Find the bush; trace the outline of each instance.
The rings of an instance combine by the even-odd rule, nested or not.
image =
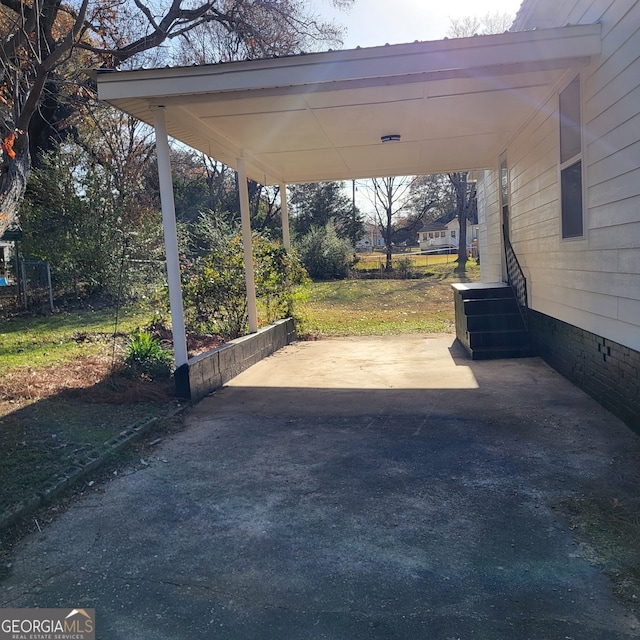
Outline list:
[[[343,279],[348,277],[350,268],[355,264],[356,259],[353,248],[348,240],[338,237],[333,222],[329,222],[326,226],[314,228],[299,240],[297,247],[302,261],[310,277],[314,280],[326,280]]]
[[[287,317],[298,317],[299,310],[295,308],[297,304],[303,302],[305,288],[299,286],[309,283],[308,275],[296,251],[288,251],[279,243],[260,236],[255,236],[253,244],[256,291],[264,321],[268,323]]]
[[[125,356],[125,372],[136,377],[144,377],[152,380],[170,377],[173,363],[172,353],[162,347],[157,339],[152,336],[149,331],[137,330],[130,338],[128,347]]]
[[[412,259],[409,257],[401,257],[397,262],[396,269],[398,274],[401,279],[410,279],[416,277],[415,268]]]
[[[134,299],[162,280],[162,237],[159,211],[146,203],[143,196],[119,197],[110,169],[94,162],[80,146],[68,141],[43,157],[39,166],[31,173],[20,215],[24,235],[20,252],[26,257],[50,262],[55,298],[68,300],[101,297],[105,299]]]
[[[239,236],[235,236],[224,246],[215,247],[209,255],[196,258],[183,269],[183,297],[185,309],[185,322],[188,330],[197,333],[214,333],[229,338],[236,338],[244,332],[247,320],[247,311],[246,290],[242,244]]]
[[[211,211],[201,215],[200,219],[187,233],[191,256],[183,266],[183,296],[187,329],[192,332],[217,334],[227,338],[235,338],[247,332],[247,308],[243,245],[239,229],[223,217],[217,218]],[[256,233],[253,238],[254,265],[256,292],[261,313],[261,324],[266,324],[285,317],[294,315],[295,286],[305,282],[307,278],[306,271],[294,252],[287,252],[280,244]]]

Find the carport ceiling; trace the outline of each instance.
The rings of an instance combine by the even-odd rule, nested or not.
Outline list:
[[[98,73],[99,98],[152,125],[154,106],[164,106],[169,135],[235,169],[239,158],[244,157],[249,176],[262,184],[293,183],[398,175],[410,175],[480,168],[494,165],[510,137],[545,99],[566,69],[582,67],[600,52],[600,25],[585,25],[543,30],[311,54],[202,66]],[[381,136],[399,133],[401,141],[382,143]]]

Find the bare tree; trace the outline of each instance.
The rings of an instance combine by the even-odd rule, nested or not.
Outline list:
[[[409,176],[392,177],[373,179],[371,183],[372,187],[372,202],[375,211],[376,223],[385,242],[386,256],[385,270],[388,272],[392,270],[393,224],[394,219],[406,206],[406,198],[410,191],[414,178]]]
[[[468,180],[468,172],[455,172],[447,174],[453,188],[455,194],[456,208],[456,213],[459,224],[458,265],[457,269],[464,271],[468,257],[467,248],[467,221],[471,213],[476,206],[476,183]]]
[[[450,26],[447,33],[448,37],[456,38],[463,37],[470,37],[476,35],[482,35],[502,33],[509,30],[514,18],[511,14],[505,13],[495,12],[493,13],[487,13],[482,16],[467,16],[460,18],[450,18]]]
[[[467,260],[467,244],[466,239],[467,221],[471,212],[475,210],[476,204],[476,183],[468,181],[468,172],[455,172],[447,174],[455,193],[456,209],[460,228],[459,235],[458,260],[458,269],[464,270]],[[483,16],[470,16],[458,19],[451,19],[451,24],[447,34],[450,37],[467,37],[475,35],[484,35],[504,32],[509,29],[513,21],[513,16],[506,13],[494,12],[496,13],[488,13]]]
[[[0,135],[2,156],[0,166],[0,236],[17,218],[36,150],[30,147],[30,139],[39,139],[39,129],[51,128],[52,120],[62,129],[66,123],[58,108],[63,96],[81,98],[94,95],[90,82],[81,79],[80,69],[88,67],[116,67],[181,38],[188,38],[191,31],[212,24],[230,39],[226,47],[233,54],[251,57],[296,52],[306,45],[336,41],[340,35],[339,29],[325,25],[307,14],[308,3],[298,0],[206,0],[199,3],[177,0],[166,3],[144,2],[140,0],[72,0],[65,4],[57,0],[34,0],[27,2],[0,0]],[[347,5],[354,0],[334,0],[334,4]],[[288,29],[298,33],[285,39]]]

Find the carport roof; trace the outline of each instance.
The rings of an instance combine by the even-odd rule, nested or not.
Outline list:
[[[493,166],[508,140],[545,99],[566,70],[583,66],[600,52],[600,25],[584,25],[495,35],[308,54],[211,65],[97,73],[99,98],[152,125],[154,106],[165,108],[168,133],[178,140],[236,169],[238,158],[245,158],[248,176],[263,184],[292,183],[445,172]],[[400,142],[381,143],[382,135],[400,134]]]

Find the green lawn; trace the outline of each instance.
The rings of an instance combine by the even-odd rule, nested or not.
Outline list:
[[[95,354],[105,351],[105,345],[111,342],[115,326],[116,315],[114,309],[104,309],[100,310],[86,309],[69,312],[62,312],[54,315],[37,317],[23,316],[3,318],[0,327],[0,359],[2,366],[0,376],[12,367],[28,366],[32,368],[39,368],[70,361],[82,355]],[[135,307],[127,307],[119,311],[118,332],[128,333],[137,327],[146,324],[152,316],[152,312]]]
[[[454,325],[452,295],[449,284],[420,280],[348,280],[344,281],[317,283],[313,285],[306,315],[305,333],[316,336],[377,335],[420,332],[450,332]]]
[[[403,264],[409,263],[413,267],[419,270],[427,269],[431,267],[435,267],[439,268],[444,265],[454,265],[457,256],[447,254],[443,255],[427,254],[421,254],[416,251],[408,251],[405,253],[393,254],[392,259],[393,268],[398,268]],[[373,252],[369,253],[357,253],[358,261],[355,266],[355,270],[367,270],[384,268],[386,260],[386,254],[379,252]],[[475,260],[470,263],[475,265]]]
[[[378,335],[423,332],[449,332],[454,330],[455,323],[451,282],[479,280],[479,266],[471,260],[462,278],[455,272],[455,262],[435,264],[424,269],[426,277],[402,280],[382,279],[361,279],[314,283],[310,290],[310,299],[306,305],[302,334],[312,337],[358,335]]]
[[[111,358],[114,346],[115,309],[94,310],[87,309],[41,317],[24,316],[3,318],[0,327],[0,480],[0,511],[28,498],[59,480],[65,473],[83,463],[91,452],[105,450],[105,443],[124,430],[153,418],[168,415],[176,405],[168,382],[150,388],[139,381],[109,378]],[[129,306],[119,312],[117,347],[121,349],[126,334],[148,323],[153,316],[151,311]]]

